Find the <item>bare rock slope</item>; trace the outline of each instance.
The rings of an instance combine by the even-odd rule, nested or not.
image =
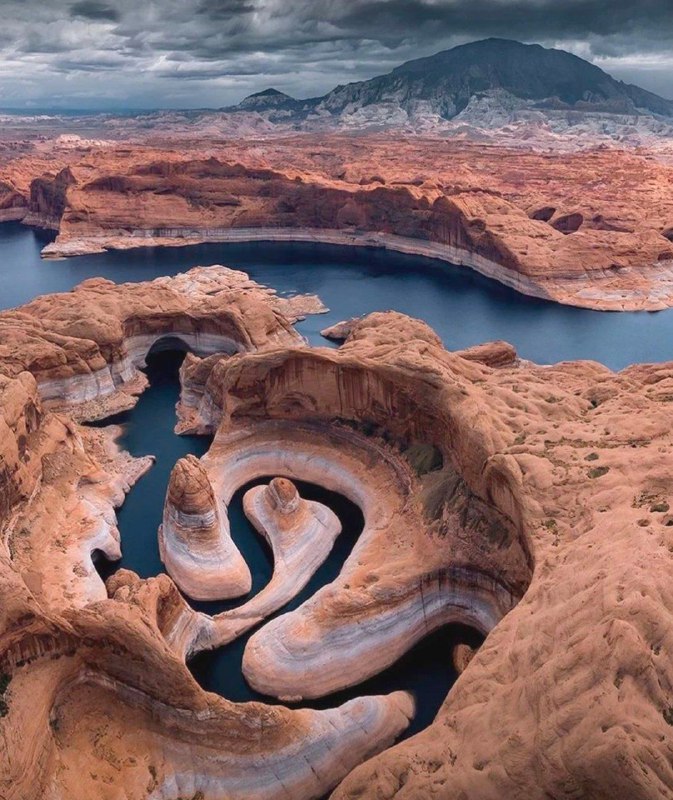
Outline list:
[[[57,239],[43,250],[46,256],[66,256],[147,245],[176,245],[207,241],[303,241],[379,247],[436,258],[474,270],[529,295],[578,306],[609,310],[663,309],[673,305],[673,203],[670,190],[673,169],[667,159],[627,149],[587,146],[580,152],[540,152],[436,138],[304,136],[238,143],[203,153],[141,147],[94,149],[85,156],[69,152],[62,169],[45,173],[42,160],[20,159],[0,170],[9,184],[20,186],[27,170],[34,169],[23,222],[57,230]]]
[[[151,465],[151,459],[134,459],[115,445],[118,428],[89,428],[45,407],[40,396],[41,370],[54,362],[52,339],[73,374],[88,374],[91,366],[82,353],[96,360],[110,340],[105,327],[101,342],[81,338],[83,324],[90,332],[106,308],[133,310],[146,323],[160,299],[172,298],[174,321],[183,321],[196,273],[176,280],[183,290],[172,294],[162,283],[124,289],[95,283],[86,323],[74,315],[70,295],[53,296],[2,318],[13,325],[0,361],[0,748],[0,796],[9,800],[65,800],[140,798],[309,798],[324,796],[353,766],[389,745],[407,725],[414,705],[405,693],[362,698],[325,712],[251,704],[237,705],[203,691],[191,676],[178,643],[195,617],[166,575],[144,581],[128,571],[115,574],[105,587],[92,564],[93,551],[102,550],[111,560],[119,557],[121,547],[114,511],[136,478]],[[213,270],[214,318],[225,325],[254,299],[252,328],[263,348],[274,335],[301,346],[288,321],[274,310],[274,298],[242,282],[236,290],[229,287],[225,304],[218,281],[224,274]],[[162,306],[162,331],[170,327],[171,314]],[[82,302],[87,289],[74,292]],[[112,328],[120,341],[124,329]]]
[[[29,371],[36,379],[41,399],[49,408],[60,408],[89,419],[105,416],[134,405],[136,395],[146,386],[146,379],[140,370],[150,349],[167,341],[174,341],[200,355],[233,352],[302,342],[290,323],[295,317],[286,317],[279,309],[288,312],[287,302],[249,279],[247,274],[223,267],[196,268],[171,278],[159,278],[149,283],[116,284],[106,279],[88,279],[67,293],[39,297],[21,308],[0,312],[0,373],[12,378]],[[294,298],[297,309],[304,302],[313,307],[313,298]]]
[[[42,369],[53,364],[52,339],[61,349],[70,374],[87,374],[103,343],[91,338],[86,351],[67,294],[10,313],[12,336],[0,359],[0,673],[0,794],[10,800],[54,800],[176,798],[319,798],[338,784],[334,798],[635,798],[673,797],[673,775],[668,744],[673,705],[670,563],[673,550],[670,484],[673,365],[634,366],[618,374],[589,361],[545,367],[520,362],[503,342],[450,354],[426,325],[396,313],[374,314],[352,324],[340,349],[306,348],[274,308],[274,298],[244,284],[227,295],[235,317],[252,291],[263,334],[234,354],[190,356],[182,370],[181,429],[215,434],[209,453],[190,471],[209,484],[223,514],[234,492],[253,478],[269,475],[316,482],[357,502],[364,514],[364,531],[339,576],[294,610],[261,625],[245,647],[244,674],[260,690],[281,698],[320,697],[383,670],[428,632],[452,620],[467,623],[487,636],[477,654],[461,660],[463,671],[430,729],[388,750],[415,711],[407,694],[363,697],[328,712],[229,702],[200,689],[186,667],[185,656],[236,636],[240,621],[194,613],[166,574],[146,580],[122,570],[103,585],[92,566],[91,551],[101,548],[113,559],[121,548],[113,510],[148,464],[118,450],[115,429],[89,429],[41,400]],[[283,573],[302,531],[312,537],[321,518],[333,538],[329,513],[307,506],[284,479],[248,497],[247,509],[275,546],[276,582],[261,608],[247,607],[255,624],[306,577],[296,566]],[[172,500],[189,513],[211,509],[187,484]],[[152,283],[127,302],[144,321],[154,301]],[[126,287],[102,289],[121,308]],[[176,279],[188,304],[193,277]]]
[[[514,363],[495,368],[445,352],[429,329],[396,314],[373,315],[356,324],[340,351],[308,350],[237,356],[212,368],[205,390],[215,400],[190,419],[218,432],[205,464],[212,474],[229,473],[232,446],[257,454],[258,463],[245,474],[273,466],[281,448],[285,472],[305,479],[319,468],[325,484],[358,499],[365,513],[365,532],[338,579],[295,610],[262,627],[245,649],[244,670],[255,686],[286,696],[321,695],[382,668],[426,632],[450,618],[491,630],[429,729],[358,768],[336,791],[336,798],[563,797],[668,797],[673,791],[667,741],[673,703],[673,675],[668,657],[671,607],[668,575],[672,550],[669,477],[672,449],[668,409],[673,376],[670,364],[636,367],[617,374],[590,362],[543,367]],[[414,617],[414,596],[423,614]]]

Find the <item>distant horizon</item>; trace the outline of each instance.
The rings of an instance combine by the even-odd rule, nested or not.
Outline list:
[[[337,4],[323,0],[297,0],[291,5],[278,0],[148,0],[140,5],[131,0],[52,0],[48,5],[34,0],[0,0],[3,23],[0,33],[0,108],[33,113],[51,109],[97,112],[215,109],[234,105],[247,96],[271,86],[300,99],[324,95],[334,87],[388,73],[394,66],[469,42],[495,37],[563,49],[587,60],[619,79],[673,100],[673,18],[669,0],[651,0],[637,5],[630,0],[578,0],[560,4],[554,0],[389,0],[345,0]]]
[[[88,116],[109,114],[113,115],[132,116],[173,111],[178,112],[215,112],[222,109],[235,106],[247,97],[273,89],[288,95],[294,99],[304,101],[326,94],[340,83],[335,83],[322,93],[298,96],[284,87],[281,79],[274,84],[265,85],[252,91],[247,90],[232,102],[219,104],[215,102],[210,105],[167,105],[143,106],[121,101],[117,104],[97,105],[46,105],[27,99],[24,105],[0,105],[0,113],[19,116]],[[638,83],[622,78],[595,61],[579,56],[599,67],[616,79],[626,83],[631,83],[673,101],[673,92],[663,93],[647,86],[645,82]],[[401,64],[413,59],[428,57],[452,48],[443,48],[405,59]],[[377,72],[352,82],[365,81],[386,73]],[[509,39],[524,44],[540,44],[544,47],[549,47],[539,42],[525,42],[515,39]],[[469,44],[485,40],[482,38],[460,43]],[[386,71],[388,72],[400,65],[396,64]],[[552,49],[564,50],[560,45]],[[503,39],[507,37],[486,37]]]

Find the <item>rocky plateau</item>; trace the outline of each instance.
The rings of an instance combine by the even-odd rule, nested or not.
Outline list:
[[[673,800],[673,429],[673,362],[636,365],[617,373],[593,361],[540,365],[521,359],[512,345],[498,340],[450,353],[428,324],[390,310],[341,321],[322,330],[331,346],[309,346],[294,323],[327,309],[315,294],[283,297],[237,270],[216,264],[137,284],[90,278],[66,293],[39,296],[22,306],[0,311],[0,800],[425,800]],[[478,273],[530,297],[601,311],[659,311],[673,307],[673,104],[561,51],[491,38],[403,64],[391,72],[303,100],[268,88],[229,108],[81,117],[0,115],[0,220],[43,231],[45,268],[59,270],[61,259],[114,250],[211,242],[292,241],[381,248],[428,257]],[[117,565],[130,541],[116,513],[160,459],[128,453],[116,414],[133,409],[148,386],[148,358],[165,350],[182,352],[175,434],[209,437],[203,457],[171,458],[160,526],[147,526],[162,566],[145,577]],[[367,693],[361,684],[393,667],[433,632],[455,624],[471,628],[480,644],[459,642],[435,654],[458,675],[430,726],[409,737],[422,700],[405,691]],[[233,643],[240,648],[242,674],[257,702],[238,703],[202,688],[195,660]],[[310,499],[307,484],[341,496],[359,509],[363,527],[336,577],[324,581],[321,570],[347,538],[347,525],[326,503]],[[241,494],[243,513],[269,554],[270,579],[257,590],[233,521]],[[104,3],[77,3],[95,16],[105,16]],[[349,688],[355,698],[339,703],[333,695]]]
[[[430,798],[651,798],[673,796],[673,762],[669,747],[673,710],[670,567],[673,550],[670,479],[672,364],[641,365],[616,373],[592,361],[542,367],[519,359],[503,341],[448,353],[428,325],[391,311],[338,325],[339,348],[308,347],[291,323],[317,300],[297,297],[291,306],[241,273],[217,266],[143,284],[120,285],[98,279],[0,314],[0,748],[0,796],[9,800],[307,798]],[[168,573],[145,579],[122,569],[102,583],[93,556],[118,559],[122,548],[114,510],[153,460],[133,458],[118,445],[119,427],[86,424],[133,404],[146,385],[142,369],[148,351],[177,344],[190,351],[182,367],[176,430],[213,436],[207,455],[177,462],[169,483],[160,538]],[[322,697],[381,672],[432,631],[457,621],[485,637],[478,651],[463,646],[442,655],[462,672],[430,728],[391,748],[416,711],[407,693],[360,697],[326,712],[257,703],[237,704],[201,690],[186,665],[193,654],[220,646],[254,627],[243,658],[244,677],[260,692],[285,702]],[[274,575],[265,589],[233,610],[212,616],[194,610],[183,596],[227,597],[246,590],[247,569],[229,535],[228,507],[237,489],[267,475],[276,477],[245,494],[244,510],[273,551]],[[363,511],[364,529],[338,577],[293,610],[265,621],[306,585],[338,537],[341,523],[327,507],[302,498],[292,481],[315,483],[350,499]]]
[[[657,152],[594,146],[573,153],[526,151],[441,138],[408,137],[394,141],[387,135],[371,134],[363,137],[298,135],[209,146],[208,151],[146,146],[96,146],[56,150],[48,167],[43,158],[25,154],[0,165],[0,204],[9,218],[57,232],[56,240],[44,248],[45,257],[59,257],[142,246],[259,240],[308,241],[387,248],[432,257],[478,271],[525,294],[582,307],[609,310],[657,310],[673,306],[673,162]]]

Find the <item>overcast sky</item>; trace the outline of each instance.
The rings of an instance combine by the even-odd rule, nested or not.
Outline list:
[[[563,48],[589,59],[618,77],[673,99],[673,0],[77,0],[0,0],[0,107],[126,108],[216,107],[236,102],[249,93],[273,86],[300,98],[322,94],[338,84],[382,74],[405,60],[429,54],[465,42],[494,35]]]

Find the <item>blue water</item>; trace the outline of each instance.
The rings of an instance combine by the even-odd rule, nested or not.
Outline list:
[[[431,260],[375,250],[304,244],[199,245],[173,249],[149,248],[55,261],[41,261],[39,251],[50,238],[15,223],[0,225],[0,309],[19,305],[40,294],[67,290],[86,278],[101,275],[119,282],[148,280],[161,275],[171,275],[195,265],[221,263],[246,270],[255,279],[284,293],[317,293],[330,308],[329,314],[309,318],[298,326],[312,344],[323,344],[318,330],[342,319],[376,310],[394,309],[426,320],[438,333],[448,348],[458,348],[498,338],[512,342],[523,357],[542,363],[590,357],[618,369],[635,362],[668,360],[672,354],[673,312],[614,314],[575,309],[525,297],[473,273]],[[119,564],[100,566],[103,575],[123,565],[146,578],[162,572],[156,537],[170,471],[177,460],[190,452],[202,456],[210,444],[208,437],[176,437],[173,432],[179,388],[176,374],[183,355],[169,351],[148,358],[149,387],[133,410],[112,419],[124,425],[123,443],[133,455],[155,454],[156,464],[131,492],[118,514],[124,556]],[[356,695],[406,689],[417,695],[417,714],[407,736],[429,724],[456,677],[450,662],[451,647],[458,641],[476,642],[474,632],[452,626],[427,638],[386,672],[357,687],[308,705],[328,708]],[[197,656],[190,666],[202,686],[235,701],[263,699],[247,686],[239,668],[247,636],[226,647]],[[363,527],[360,511],[343,498],[312,486],[301,486],[303,495],[329,504],[340,515],[344,529],[330,557],[301,594],[282,610],[294,608],[336,576]],[[232,534],[253,572],[253,595],[269,581],[273,566],[269,550],[244,517],[241,501],[245,486],[235,496],[230,509]],[[213,613],[231,604],[194,604]]]
[[[541,363],[592,358],[618,370],[632,363],[670,360],[673,356],[673,310],[654,313],[606,313],[573,308],[523,296],[464,268],[453,267],[437,261],[374,249],[287,243],[214,244],[172,248],[143,248],[56,261],[42,261],[38,253],[47,239],[16,223],[0,224],[0,307],[18,306],[39,294],[67,290],[86,278],[101,275],[119,282],[148,280],[161,275],[171,275],[197,265],[220,263],[247,271],[256,280],[284,292],[318,293],[331,312],[310,318],[298,326],[313,344],[323,343],[318,330],[337,321],[376,310],[394,309],[424,319],[437,331],[446,346],[453,349],[502,338],[514,344],[522,357]]]
[[[158,552],[157,537],[169,475],[176,460],[190,452],[200,457],[208,449],[211,437],[177,437],[172,431],[175,420],[174,408],[179,395],[178,372],[183,353],[164,352],[148,357],[149,386],[134,409],[106,420],[100,424],[118,423],[124,426],[123,445],[136,456],[151,454],[156,455],[156,463],[129,494],[118,514],[123,554],[121,561],[111,564],[103,562],[98,569],[105,578],[120,567],[133,570],[143,577],[151,577],[163,571]],[[405,736],[418,732],[431,722],[456,677],[451,661],[451,647],[458,642],[479,643],[478,634],[459,626],[449,626],[427,638],[386,672],[360,685],[331,696],[302,704],[316,708],[329,708],[363,694],[378,694],[404,689],[414,692],[417,702],[417,713]],[[328,559],[317,571],[305,589],[278,613],[284,613],[297,607],[323,586],[336,578],[362,530],[363,520],[360,509],[343,497],[311,485],[298,483],[302,496],[328,504],[340,518],[343,528]],[[277,701],[254,692],[246,683],[241,670],[243,651],[252,632],[213,652],[200,654],[190,664],[193,674],[202,686],[234,701]],[[232,535],[251,570],[253,582],[250,598],[269,583],[274,568],[271,553],[265,541],[247,521],[242,508],[242,496],[253,483],[236,492],[229,508]],[[248,598],[217,603],[191,603],[196,608],[212,614],[240,605]]]

